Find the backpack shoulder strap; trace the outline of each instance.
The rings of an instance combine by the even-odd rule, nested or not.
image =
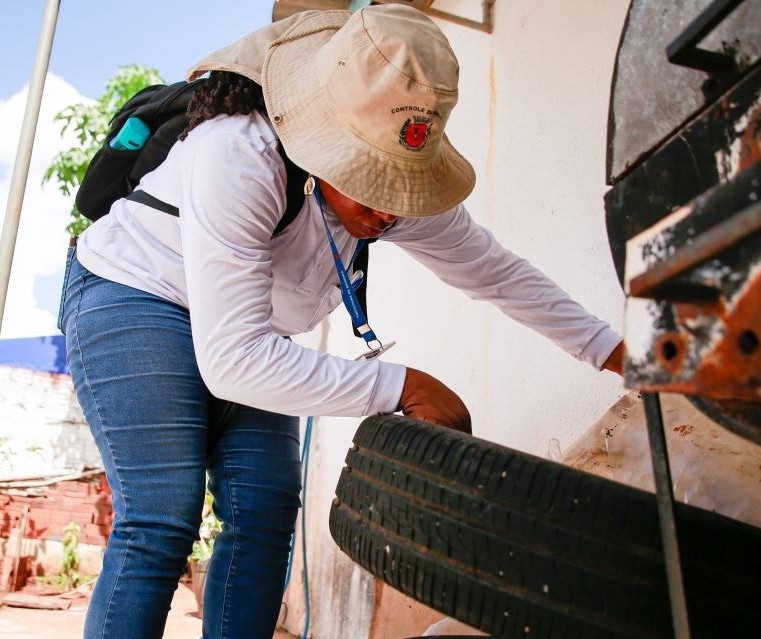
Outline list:
[[[305,182],[308,176],[307,172],[294,164],[287,156],[280,142],[278,142],[277,149],[285,165],[286,173],[286,207],[284,213],[276,227],[273,233],[273,237],[279,235],[297,216],[303,205],[305,200],[304,187]]]
[[[305,197],[303,186],[308,176],[306,172],[288,159],[278,142],[278,150],[285,164],[287,181],[286,188],[286,208],[272,235],[274,237],[281,233],[296,218],[304,203]],[[138,202],[168,214],[179,217],[179,209],[141,190],[134,190],[125,199]]]

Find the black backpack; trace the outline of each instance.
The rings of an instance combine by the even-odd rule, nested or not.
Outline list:
[[[169,85],[152,85],[140,91],[127,101],[112,119],[103,147],[97,152],[89,164],[75,199],[78,210],[87,218],[93,221],[108,213],[112,203],[121,198],[130,196],[142,177],[159,166],[164,160],[181,132],[188,124],[187,107],[196,89],[206,79],[200,79],[190,83],[182,81]],[[273,235],[277,235],[296,217],[304,201],[303,185],[308,175],[288,159],[279,144],[278,149],[286,167],[287,179],[286,210]],[[150,137],[139,150],[118,150],[111,147],[110,143],[130,117],[137,117],[150,128]],[[176,208],[141,192],[136,192],[136,197],[131,198],[170,214],[180,215]]]
[[[190,83],[182,81],[169,85],[152,85],[136,93],[112,118],[104,145],[97,152],[89,164],[75,199],[78,210],[87,218],[94,221],[107,214],[113,202],[124,197],[140,202],[165,213],[179,216],[179,209],[140,190],[134,191],[142,176],[158,167],[164,160],[180,134],[188,124],[187,107],[196,89],[207,80],[202,78]],[[304,202],[303,186],[308,176],[306,172],[290,161],[279,142],[278,150],[284,162],[287,176],[286,193],[286,209],[273,234],[273,238],[287,227],[297,216]],[[109,144],[130,117],[137,117],[150,128],[150,136],[139,150],[116,150]],[[354,260],[354,268],[364,270],[364,279],[356,294],[366,316],[366,295],[369,242]]]

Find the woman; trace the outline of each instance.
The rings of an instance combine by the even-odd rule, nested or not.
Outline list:
[[[575,356],[601,368],[619,369],[620,338],[603,322],[589,315],[535,268],[502,248],[487,231],[474,223],[462,203],[474,186],[473,170],[444,137],[444,126],[457,98],[458,63],[442,32],[419,11],[399,5],[380,5],[351,14],[341,11],[305,12],[260,30],[213,54],[191,69],[189,79],[212,72],[189,106],[190,126],[160,167],[143,178],[138,188],[180,209],[179,219],[126,198],[83,234],[69,258],[61,316],[75,388],[101,454],[113,494],[115,522],[87,617],[85,637],[160,637],[173,593],[198,529],[207,473],[223,531],[216,540],[205,592],[204,637],[271,638],[278,615],[291,535],[299,504],[298,415],[364,415],[395,412],[469,432],[469,412],[456,394],[430,375],[373,358],[352,361],[304,348],[284,337],[308,331],[344,300],[368,345],[379,346],[351,294],[358,276],[350,265],[361,240],[376,238],[396,243],[446,281],[478,299],[489,299],[512,317],[546,335]],[[277,147],[280,141],[290,159],[313,176],[306,186],[309,195],[297,218],[281,233],[272,237],[285,207],[285,169]]]

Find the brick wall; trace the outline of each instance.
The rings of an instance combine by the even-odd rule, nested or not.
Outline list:
[[[80,543],[104,546],[112,525],[113,515],[110,490],[102,472],[94,476],[84,479],[70,481],[62,481],[47,487],[35,489],[35,495],[18,495],[0,494],[0,538],[8,538],[12,528],[19,525],[24,506],[29,506],[29,511],[24,538],[34,540],[60,540],[63,534],[63,530],[70,521],[79,525],[81,529]]]
[[[28,506],[27,522],[20,552],[23,561],[19,568],[29,576],[36,574],[56,575],[61,566],[63,530],[72,521],[81,529],[79,551],[81,560],[80,569],[85,574],[97,574],[100,570],[102,554],[112,523],[111,493],[101,469],[100,457],[76,399],[71,380],[68,375],[0,365],[0,479],[9,482],[0,488],[0,558],[13,551],[7,544],[12,530],[20,525],[23,511]],[[82,478],[43,485],[48,477],[79,474],[83,469],[89,469]]]

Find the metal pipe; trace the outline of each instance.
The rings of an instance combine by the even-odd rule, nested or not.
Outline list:
[[[690,639],[690,633],[688,616],[676,530],[672,481],[670,472],[659,394],[643,393],[643,398],[650,448],[664,555],[674,629],[675,639]]]
[[[714,73],[733,68],[736,64],[734,55],[730,53],[709,51],[696,46],[712,31],[736,8],[745,0],[714,0],[676,39],[667,46],[666,52],[669,62],[691,68]]]
[[[692,241],[678,248],[667,260],[657,263],[644,273],[632,279],[628,285],[629,295],[633,297],[658,297],[657,288],[682,274],[686,271],[718,255],[723,251],[761,230],[761,203],[755,203],[736,213],[730,214],[727,218],[710,229],[701,233]]]
[[[29,87],[26,106],[10,186],[2,232],[0,239],[0,330],[2,325],[12,264],[24,195],[29,169],[43,91],[59,12],[60,0],[48,0],[43,19],[32,76]]]

